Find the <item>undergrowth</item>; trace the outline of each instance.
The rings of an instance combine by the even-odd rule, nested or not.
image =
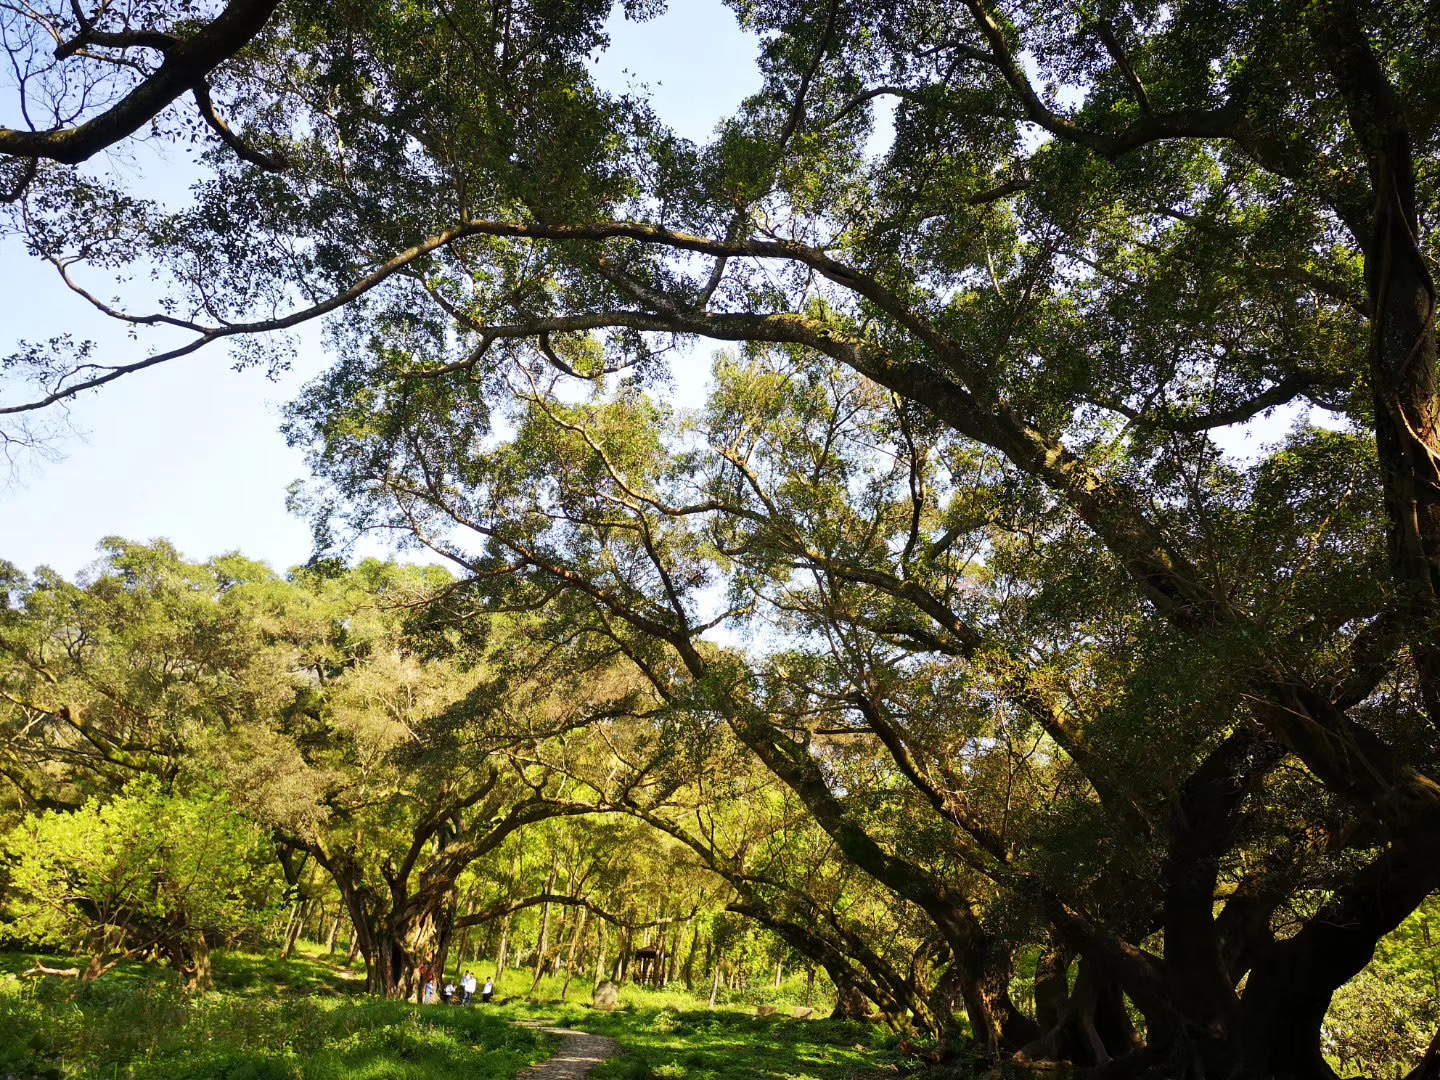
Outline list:
[[[232,956],[217,960],[217,990],[202,995],[188,994],[170,973],[134,964],[85,987],[71,981],[17,979],[14,974],[0,975],[0,1078],[32,1080],[441,1080],[508,1080],[530,1064],[552,1055],[557,1038],[513,1025],[494,1011],[413,1005],[362,997],[353,982],[310,961],[282,961]],[[19,965],[9,956],[3,968],[12,972]]]

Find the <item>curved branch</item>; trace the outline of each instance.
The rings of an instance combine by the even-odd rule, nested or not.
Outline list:
[[[86,25],[80,33],[57,46],[53,54],[57,60],[63,60],[91,46],[122,49],[141,48],[154,50],[166,54],[184,43],[184,39],[166,32],[145,30],[132,30],[112,32],[98,31]]]
[[[608,912],[587,898],[583,897],[544,892],[520,900],[505,902],[480,912],[457,918],[454,925],[458,929],[482,924],[527,908],[548,904],[582,908],[613,925],[632,931],[667,925],[683,920],[686,916],[671,916],[643,922],[628,921],[615,914]]]
[[[188,39],[173,39],[170,35],[145,32],[99,35],[87,29],[56,51],[59,56],[68,45],[73,50],[87,44],[131,45],[162,50],[164,59],[159,68],[105,112],[72,128],[42,131],[0,128],[0,153],[29,158],[42,158],[75,165],[134,133],[255,38],[279,6],[280,0],[232,0],[219,15]]]
[[[1300,372],[1286,376],[1262,392],[1231,407],[1193,415],[1183,415],[1165,412],[1149,412],[1131,407],[1120,401],[1092,399],[1092,403],[1126,417],[1138,428],[1192,434],[1246,422],[1262,412],[1287,404],[1297,398],[1308,397],[1321,390],[1341,390],[1352,386],[1355,378],[1314,372]]]
[[[241,139],[218,114],[211,95],[208,83],[202,79],[193,87],[193,95],[199,111],[206,124],[214,131],[225,144],[241,158],[267,171],[274,172],[284,171],[288,166],[288,162],[282,154],[269,155],[250,146]]]

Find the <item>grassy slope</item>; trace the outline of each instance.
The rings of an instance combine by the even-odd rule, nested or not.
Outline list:
[[[363,984],[315,960],[216,955],[216,993],[186,996],[169,974],[137,965],[115,972],[87,988],[56,980],[18,981],[12,974],[29,966],[35,957],[5,953],[0,956],[0,1077],[76,1080],[392,1080],[508,1080],[530,1063],[549,1057],[558,1039],[514,1026],[495,1012],[415,1006],[363,997]]]
[[[378,1001],[363,995],[363,978],[312,949],[290,960],[246,954],[216,954],[216,992],[199,997],[187,996],[167,972],[138,964],[121,968],[88,988],[52,979],[20,981],[13,976],[38,959],[30,954],[0,954],[0,1079],[83,1080],[501,1080],[552,1054],[557,1038],[512,1025],[515,1019],[540,1020],[604,1034],[619,1042],[626,1053],[594,1070],[596,1080],[657,1077],[712,1080],[770,1077],[810,1080],[896,1075],[904,1068],[886,1032],[871,1025],[756,1017],[752,1007],[705,1008],[705,1002],[681,991],[654,991],[625,985],[619,1011],[607,1014],[588,1009],[592,985],[578,978],[571,983],[568,1002],[559,1002],[562,979],[543,979],[529,1002],[529,973],[508,971],[498,988],[498,1006],[463,1009]],[[494,969],[482,962],[470,966],[481,980]],[[69,966],[65,958],[49,957],[51,966]]]
[[[639,1080],[656,1076],[686,1080],[742,1080],[753,1077],[784,1077],[790,1080],[839,1080],[858,1076],[895,1075],[902,1071],[899,1057],[884,1047],[890,1040],[870,1025],[848,1022],[760,1018],[735,1010],[684,1009],[630,1006],[609,1015],[577,1007],[531,1006],[525,1013],[610,1037],[620,1042],[626,1054],[599,1067],[591,1075],[598,1080]],[[500,1012],[521,1011],[511,1006],[501,1006]]]

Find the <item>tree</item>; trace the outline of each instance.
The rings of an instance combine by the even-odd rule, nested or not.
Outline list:
[[[42,567],[32,578],[12,570],[5,578],[5,603],[0,609],[0,767],[6,780],[7,798],[22,807],[76,808],[90,795],[111,795],[133,779],[153,775],[168,784],[179,776],[193,742],[216,728],[266,715],[284,708],[295,694],[286,658],[268,646],[263,629],[240,600],[247,586],[267,587],[277,579],[268,568],[238,556],[223,556],[202,564],[188,563],[164,540],[146,545],[111,537],[101,543],[102,559],[76,583]]]
[[[313,687],[292,708],[217,732],[195,755],[196,766],[231,789],[241,810],[273,829],[280,845],[314,860],[337,889],[367,963],[367,987],[374,993],[405,997],[417,990],[416,970],[447,953],[457,922],[456,909],[462,874],[521,830],[547,819],[595,812],[602,807],[593,790],[547,765],[535,750],[552,740],[567,740],[570,759],[582,754],[586,728],[627,716],[642,705],[634,690],[607,677],[600,659],[566,653],[564,669],[527,647],[520,627],[495,627],[464,649],[449,648],[450,659],[423,655],[403,631],[401,597],[422,598],[447,578],[441,570],[368,564],[331,581],[311,577],[306,588],[292,589],[269,614],[276,623],[306,628],[305,607],[330,604],[337,587],[349,616],[323,629],[328,638],[342,628],[346,644]]]
[[[26,128],[0,127],[0,169],[7,178],[0,202],[15,202],[35,182],[41,161],[75,166],[155,123],[176,100],[189,94],[201,120],[235,155],[272,171],[284,167],[284,158],[269,155],[245,143],[222,118],[212,98],[213,73],[254,40],[279,7],[279,0],[231,0],[222,8],[197,16],[193,4],[161,0],[119,11],[110,4],[54,3],[9,6],[2,15],[3,45],[14,80],[13,112],[24,119]]]
[[[190,321],[186,350],[332,313],[340,360],[295,409],[292,431],[355,525],[403,526],[456,558],[482,592],[563,616],[626,653],[661,696],[725,725],[799,797],[848,860],[925,912],[948,947],[972,1026],[991,1046],[1070,1056],[1011,1000],[1011,946],[1027,938],[1049,942],[1051,989],[1077,955],[1091,1060],[1327,1078],[1320,1029],[1332,996],[1440,882],[1435,723],[1440,722],[1440,415],[1427,215],[1433,214],[1434,63],[1414,46],[1424,6],[1359,2],[1076,6],[877,3],[744,5],[744,20],[763,35],[763,87],[705,148],[675,139],[640,102],[609,100],[589,87],[571,49],[594,34],[537,32],[512,71],[431,61],[511,40],[484,12],[453,25],[412,8],[367,10],[342,65],[320,65],[289,102],[325,133],[340,127],[307,107],[363,69],[412,92],[362,103],[353,138],[311,139],[303,165],[276,176],[226,170],[201,195],[210,212],[125,234],[235,313],[274,295],[274,268],[313,302],[289,317]],[[782,387],[799,370],[839,417],[827,380],[860,376],[870,417],[894,395],[883,468],[856,449],[822,453],[798,477],[779,430],[758,473],[720,416],[697,454],[638,391],[677,341],[742,342],[746,362],[768,358]],[[960,860],[937,873],[859,811],[833,754],[812,752],[822,709],[881,749],[910,806]],[[813,579],[796,615],[819,685],[703,639],[714,618],[737,620],[787,566]],[[1298,430],[1251,469],[1224,459],[1210,433],[1282,406],[1314,403],[1340,416],[1341,433]],[[217,221],[270,207],[215,273]],[[876,158],[865,152],[877,99],[896,99],[895,140]],[[1069,820],[1046,823],[1037,810],[1061,783]],[[1143,1048],[1122,1022],[1123,992],[1146,1019]],[[978,588],[952,562],[958,541],[972,548]],[[708,582],[730,590],[729,608],[708,607]],[[362,183],[348,170],[357,142],[368,149]],[[770,625],[789,631],[787,606],[769,603]],[[586,383],[602,386],[594,405],[573,405]],[[797,446],[814,455],[810,415]],[[1044,760],[1023,749],[1042,732]]]
[[[33,813],[4,839],[9,864],[9,933],[32,944],[87,951],[91,959],[81,975],[86,982],[101,977],[122,960],[152,952],[189,977],[192,988],[205,989],[210,985],[209,946],[255,939],[279,894],[279,876],[266,832],[237,815],[220,796],[166,796],[152,778],[130,784],[125,792],[106,802],[94,797],[77,810]]]

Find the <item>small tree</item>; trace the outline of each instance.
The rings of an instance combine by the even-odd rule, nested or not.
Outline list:
[[[34,944],[88,952],[90,961],[80,975],[86,982],[99,978],[125,959],[146,954],[158,956],[189,977],[192,988],[205,989],[210,983],[209,946],[216,941],[232,942],[260,928],[283,887],[266,833],[233,812],[222,797],[203,795],[166,795],[153,780],[132,783],[120,796],[108,802],[92,798],[75,812],[48,811],[30,815],[5,838],[5,851],[12,861],[8,913],[16,935]]]

